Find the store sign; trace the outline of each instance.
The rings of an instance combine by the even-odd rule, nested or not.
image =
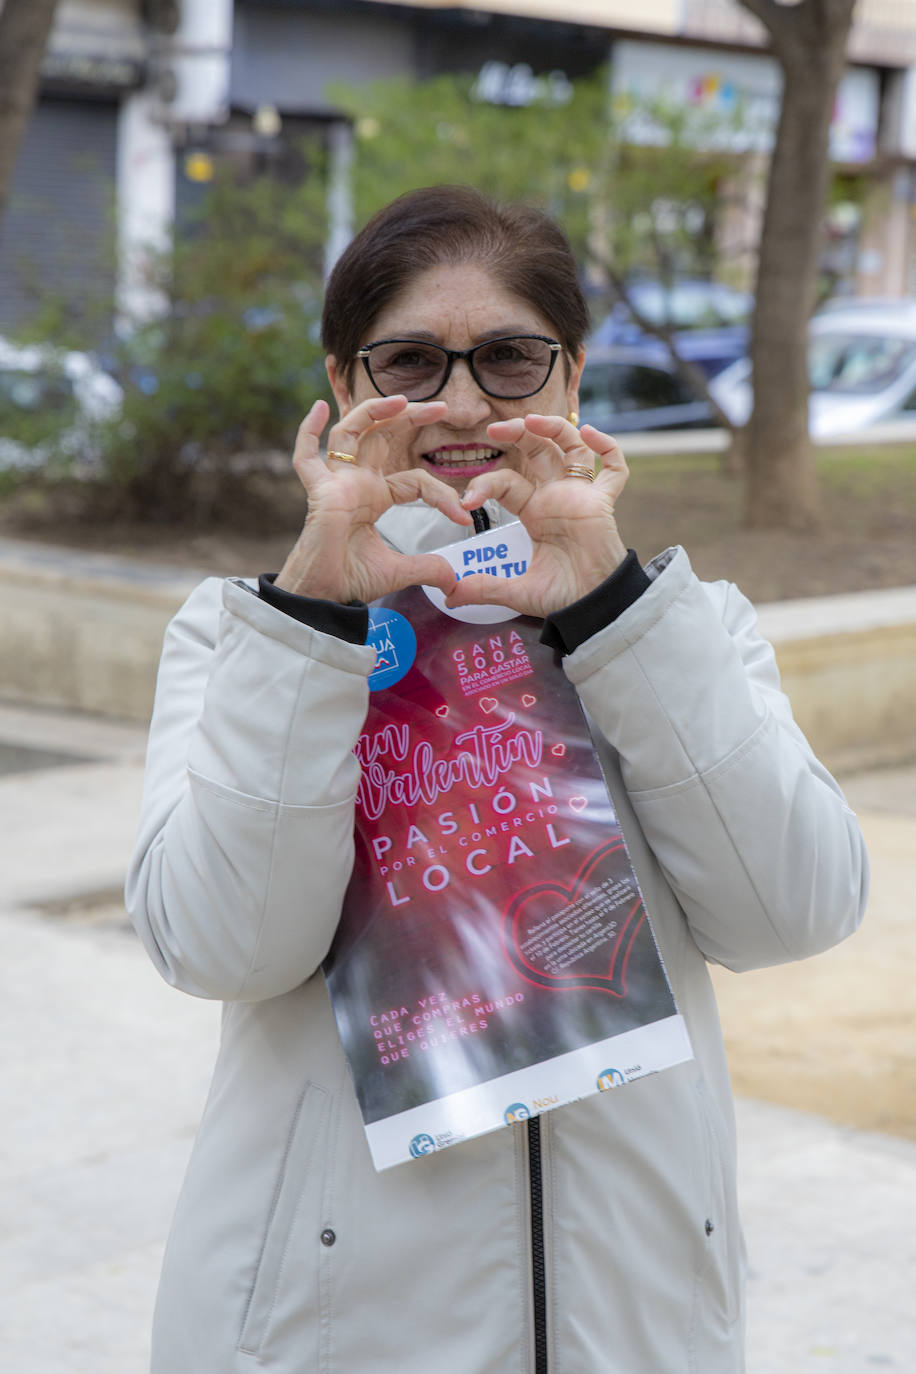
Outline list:
[[[538,104],[557,107],[568,104],[573,94],[573,86],[566,74],[558,69],[543,75],[536,75],[527,63],[508,64],[497,60],[489,60],[482,66],[471,91],[472,98],[478,101],[498,105],[522,107]]]
[[[667,140],[666,130],[645,110],[648,103],[661,101],[696,114],[697,141],[738,152],[767,151],[772,147],[781,103],[782,73],[777,61],[765,56],[685,48],[625,40],[614,45],[612,60],[612,90],[617,118],[626,120],[626,137],[632,142],[657,145]],[[874,69],[847,69],[838,86],[830,137],[830,156],[834,162],[867,163],[875,157],[880,97],[878,74]]]
[[[142,85],[144,74],[144,63],[133,58],[74,52],[51,51],[45,54],[40,69],[42,79],[87,87],[121,90],[134,89]]]

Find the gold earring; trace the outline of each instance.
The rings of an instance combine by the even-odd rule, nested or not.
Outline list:
[[[578,426],[579,420],[579,415],[577,411],[571,410],[569,413],[568,418],[569,422],[575,426]]]

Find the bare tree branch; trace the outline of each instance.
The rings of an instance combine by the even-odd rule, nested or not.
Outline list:
[[[634,321],[642,332],[661,341],[667,348],[677,375],[697,394],[709,404],[717,423],[730,432],[735,433],[735,426],[716,401],[709,388],[707,376],[700,367],[686,359],[679,352],[673,330],[667,326],[657,324],[647,318],[635,305],[625,279],[602,253],[591,253],[596,265],[605,273],[615,292],[628,308]]]
[[[805,8],[810,0],[800,0],[797,5],[788,6],[775,0],[738,0],[741,6],[761,21],[770,36],[774,46],[779,52],[791,48],[793,36],[797,28],[799,11]]]
[[[857,0],[805,0],[799,7],[799,19],[805,31],[806,43],[816,47],[821,36],[834,31],[839,27],[848,30],[851,24],[852,14]]]
[[[771,23],[779,21],[779,13],[785,8],[774,0],[741,0],[742,7],[757,17],[769,29]]]

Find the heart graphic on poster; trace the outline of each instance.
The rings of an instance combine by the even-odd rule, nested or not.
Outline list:
[[[483,697],[479,701],[479,707],[485,714],[489,714],[496,710],[499,704],[497,698]]]
[[[528,708],[536,704],[537,697],[529,693],[525,693],[521,698],[522,705]]]
[[[435,709],[435,713],[438,717],[443,719],[447,717],[449,713],[449,708],[447,704],[442,704]]]
[[[504,940],[508,957],[515,969],[530,983],[555,990],[593,988],[621,998],[626,996],[626,968],[634,940],[646,914],[639,892],[627,881],[628,863],[621,838],[603,843],[585,860],[571,886],[549,881],[540,883],[518,894],[507,909],[504,926]]]
[[[568,804],[571,810],[576,813],[581,813],[587,806],[587,797],[577,795],[569,798]]]
[[[551,754],[559,758],[565,757],[566,752],[566,745],[563,743],[559,743],[551,746]]]

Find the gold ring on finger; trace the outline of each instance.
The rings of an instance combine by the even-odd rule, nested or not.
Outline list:
[[[583,464],[570,464],[565,469],[565,477],[581,478],[592,482],[595,478],[595,474],[594,469]]]
[[[353,464],[357,462],[357,458],[353,455],[341,451],[329,450],[327,455],[329,459],[335,459],[349,464]]]

